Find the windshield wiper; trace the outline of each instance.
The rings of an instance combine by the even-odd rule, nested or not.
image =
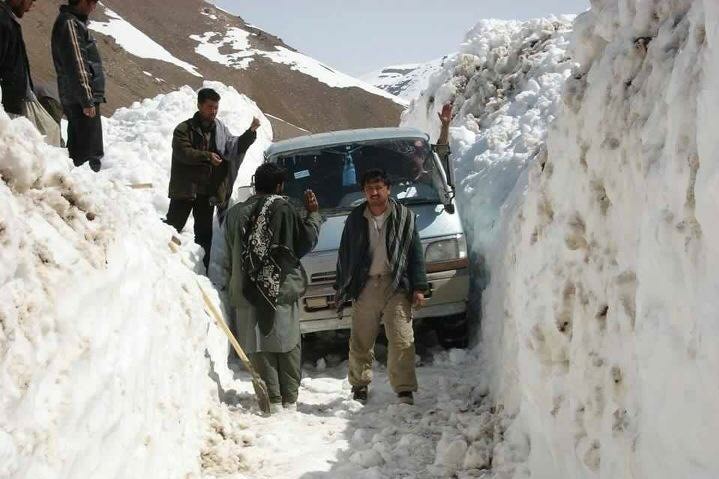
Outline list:
[[[333,215],[344,214],[348,213],[353,209],[350,207],[330,207],[328,208],[320,208],[319,214],[329,215]]]
[[[422,204],[436,205],[440,204],[440,201],[436,199],[420,198],[405,198],[396,200],[401,204],[406,205],[424,205]]]

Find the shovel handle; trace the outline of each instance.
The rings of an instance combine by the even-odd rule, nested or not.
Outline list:
[[[247,356],[237,340],[223,319],[222,315],[216,306],[198,280],[197,285],[203,298],[204,303],[215,322],[226,335],[243,364],[253,376],[258,376]],[[177,244],[171,240],[168,245],[175,254],[179,251]]]
[[[225,333],[240,359],[251,372],[254,373],[254,371],[250,364],[250,362],[244,351],[235,337],[223,319],[221,314],[203,287],[198,282],[198,286],[201,292],[204,301],[209,311],[220,328]]]

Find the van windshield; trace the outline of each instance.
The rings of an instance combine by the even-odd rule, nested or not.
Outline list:
[[[362,176],[368,169],[379,168],[386,172],[392,184],[391,189],[391,196],[402,204],[437,204],[441,202],[438,190],[442,183],[441,177],[435,166],[431,149],[424,139],[397,139],[341,145],[278,156],[276,162],[288,170],[288,179],[285,185],[285,193],[298,207],[302,204],[305,189],[313,189],[318,199],[321,211],[326,214],[347,212],[364,201],[364,195],[360,184]]]

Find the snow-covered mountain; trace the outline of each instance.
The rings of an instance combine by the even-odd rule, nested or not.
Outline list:
[[[399,97],[408,102],[414,98],[418,97],[427,86],[431,75],[436,72],[441,70],[443,66],[453,55],[449,55],[442,58],[423,63],[396,65],[389,66],[366,74],[359,77],[366,83],[371,84],[394,95]]]
[[[96,37],[106,67],[108,84],[106,115],[121,106],[129,106],[135,101],[173,91],[185,85],[197,88],[206,80],[215,80],[233,86],[254,99],[269,116],[276,136],[280,138],[302,134],[307,130],[316,132],[347,128],[375,126],[396,126],[403,107],[402,101],[378,88],[344,74],[292,48],[276,36],[247,24],[242,18],[230,14],[202,0],[174,0],[170,9],[165,0],[104,0],[91,18],[90,27]],[[23,20],[35,82],[55,84],[49,46],[50,31],[61,1],[38,2]],[[334,105],[320,110],[316,105]]]

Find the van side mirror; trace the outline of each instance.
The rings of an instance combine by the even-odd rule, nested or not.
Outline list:
[[[244,202],[252,196],[254,192],[254,187],[251,185],[246,185],[237,187],[235,197],[237,202]]]
[[[445,170],[447,177],[447,182],[450,187],[454,188],[455,184],[454,173],[449,155],[446,155],[441,159],[443,167]]]

